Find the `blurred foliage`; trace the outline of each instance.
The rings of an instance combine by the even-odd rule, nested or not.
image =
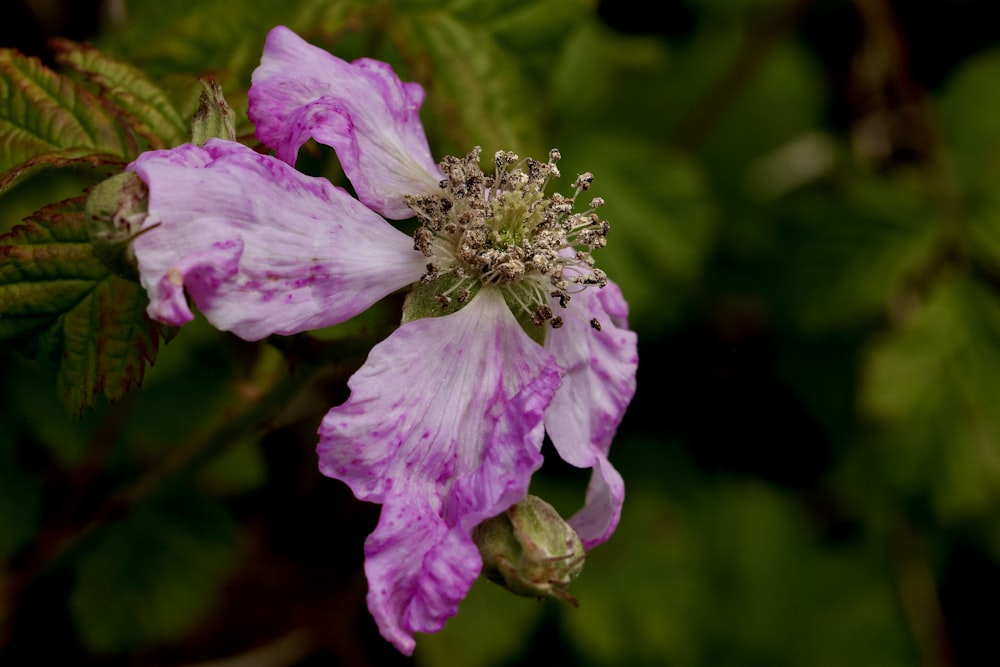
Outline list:
[[[1000,663],[993,617],[973,610],[1000,587],[1000,376],[1000,35],[984,31],[977,10],[989,0],[816,0],[623,2],[576,0],[202,0],[57,3],[21,1],[9,15],[24,25],[0,44],[0,540],[0,664],[181,665],[259,651],[265,664],[582,665],[974,665]],[[346,398],[345,380],[398,315],[396,303],[317,334],[247,344],[197,321],[171,339],[145,318],[142,290],[107,269],[89,247],[79,208],[81,193],[144,151],[186,141],[206,75],[218,82],[237,114],[237,136],[253,145],[245,95],[268,29],[282,23],[343,58],[379,57],[428,91],[422,114],[435,156],[507,149],[538,157],[558,146],[564,187],[576,173],[591,171],[613,230],[597,261],[623,288],[640,341],[639,391],[611,454],[627,481],[628,497],[619,532],[592,553],[573,591],[580,609],[521,599],[480,581],[442,633],[420,638],[413,662],[384,645],[365,609],[361,548],[378,512],[315,471],[315,430],[324,411]],[[571,514],[581,503],[586,479],[551,461],[535,479],[535,491]],[[301,167],[348,186],[330,152],[310,144]],[[91,32],[77,35],[59,12],[88,13]],[[28,39],[35,31],[59,38],[46,48]]]

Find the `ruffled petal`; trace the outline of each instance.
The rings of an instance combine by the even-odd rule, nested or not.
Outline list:
[[[362,202],[390,219],[404,219],[414,216],[403,200],[403,195],[436,191],[443,177],[432,158],[419,115],[425,92],[419,84],[402,82],[387,63],[363,58],[350,63],[306,42],[286,27],[278,26],[268,34],[260,66],[253,72],[248,114],[255,124],[257,137],[274,150],[280,159],[294,165],[299,147],[310,138],[334,148],[344,170]]]
[[[610,283],[603,289],[592,288],[574,296],[563,314],[564,326],[548,333],[545,346],[566,370],[566,375],[545,415],[545,427],[561,457],[573,466],[594,468],[585,505],[569,522],[577,531],[587,550],[609,538],[617,526],[624,497],[624,481],[607,459],[611,441],[634,394],[637,363],[637,336],[627,328],[627,306],[617,285]],[[600,332],[590,325],[591,318],[597,318],[601,325]]]
[[[414,647],[413,632],[437,632],[454,613],[481,569],[481,559],[470,537],[475,525],[502,512],[526,495],[531,474],[541,464],[542,416],[560,382],[561,370],[553,357],[523,332],[496,289],[483,289],[465,308],[451,315],[408,322],[372,350],[364,366],[350,379],[351,399],[327,413],[320,428],[319,460],[322,473],[347,483],[359,499],[385,504],[377,527],[366,543],[366,571],[369,583],[368,605],[384,637],[408,655]]]
[[[322,179],[304,176],[276,158],[261,155],[238,143],[210,139],[204,147],[190,145],[142,154],[131,166],[149,187],[149,215],[133,244],[142,282],[150,297],[149,314],[153,319],[179,326],[192,318],[184,290],[213,325],[251,341],[274,333],[287,334],[329,326],[353,317],[387,294],[420,278],[426,259],[412,248],[412,240],[339,188]]]

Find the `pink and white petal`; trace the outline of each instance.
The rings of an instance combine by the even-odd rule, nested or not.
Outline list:
[[[573,466],[594,468],[585,505],[570,521],[579,534],[587,550],[609,538],[617,526],[624,497],[624,484],[621,477],[609,462],[607,455],[614,435],[634,394],[637,363],[637,337],[627,326],[628,308],[617,285],[610,283],[603,289],[590,288],[574,296],[563,313],[564,327],[548,332],[545,346],[566,370],[564,380],[545,414],[545,428],[562,458]],[[600,332],[590,325],[593,317],[601,323]]]
[[[497,290],[484,289],[461,311],[450,315],[407,322],[371,352],[364,366],[350,379],[350,400],[328,412],[320,426],[319,460],[322,473],[347,483],[359,499],[384,504],[378,526],[366,544],[366,571],[369,582],[369,607],[384,637],[408,655],[413,649],[415,632],[436,632],[454,613],[481,569],[481,560],[470,536],[474,526],[500,513],[526,495],[532,472],[541,464],[542,418],[560,382],[561,370],[553,357],[523,332]]]
[[[252,341],[273,334],[290,334],[332,325],[353,317],[387,294],[420,278],[426,259],[412,248],[412,240],[339,188],[322,179],[305,176],[279,160],[255,152],[239,143],[211,140],[204,146],[187,145],[143,154],[130,166],[149,187],[149,214],[133,244],[142,283],[150,296],[149,316],[176,326],[193,318],[184,296],[184,289],[209,321],[218,328]]]
[[[274,150],[280,159],[294,165],[299,148],[310,138],[335,149],[345,173],[353,185],[360,200],[376,211],[391,219],[404,219],[414,216],[403,200],[403,195],[436,191],[443,177],[432,157],[418,113],[425,94],[419,83],[403,83],[388,64],[368,58],[349,63],[306,42],[286,27],[278,26],[269,33],[260,65],[253,73],[249,97],[248,115],[255,124],[257,137]]]

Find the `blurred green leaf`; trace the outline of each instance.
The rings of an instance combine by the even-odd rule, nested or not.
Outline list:
[[[456,2],[456,12],[463,21],[487,27],[495,38],[528,75],[529,79],[547,85],[552,78],[553,64],[558,58],[568,37],[580,24],[593,22],[596,2],[592,0],[535,0],[528,2],[503,0],[493,3],[498,11],[488,19],[484,18],[484,2]],[[541,99],[547,98],[548,94],[542,94]]]
[[[596,176],[590,193],[604,197],[607,203],[598,213],[612,224],[607,247],[595,253],[599,266],[620,285],[630,305],[634,327],[644,331],[660,330],[678,317],[694,289],[715,235],[716,225],[702,173],[691,160],[679,154],[635,138],[604,133],[578,141],[572,155],[563,150],[562,179],[556,184],[557,188],[584,171],[591,171]],[[587,205],[586,195],[581,195],[581,204]]]
[[[163,92],[138,69],[122,61],[110,57],[93,47],[64,40],[54,40],[53,45],[59,62],[72,68],[83,75],[100,89],[102,95],[107,96],[116,108],[127,114],[130,127],[138,134],[148,140],[153,149],[167,148],[183,143],[190,138],[190,128]]]
[[[450,619],[443,630],[435,634],[418,636],[418,646],[414,656],[418,665],[426,667],[446,667],[459,664],[465,667],[488,667],[512,664],[525,648],[547,606],[560,604],[552,600],[544,602],[518,597],[497,585],[478,579],[460,606],[458,615]]]
[[[753,481],[707,481],[677,457],[663,456],[660,443],[633,441],[619,442],[617,447],[661,448],[661,456],[644,458],[643,469],[622,467],[631,484],[622,522],[613,538],[590,554],[583,574],[574,582],[573,591],[581,603],[579,610],[566,610],[559,616],[572,642],[591,665],[704,665],[736,667],[749,664],[778,666],[911,665],[914,657],[903,618],[899,614],[892,582],[876,547],[861,538],[841,544],[826,543],[796,497]]]
[[[613,126],[615,130],[631,129],[640,133],[647,131],[646,139],[655,142],[665,136],[666,114],[679,112],[666,93],[670,82],[665,74],[671,63],[671,52],[661,40],[650,37],[619,34],[594,19],[578,23],[575,30],[561,42],[558,55],[550,64],[550,85],[547,94],[558,120],[557,131],[572,136],[581,135],[585,137],[606,126]],[[567,140],[561,138],[560,147],[568,146]],[[651,89],[656,89],[657,95],[649,95]]]
[[[195,494],[185,493],[152,505],[137,506],[127,518],[106,528],[93,546],[79,560],[75,585],[69,600],[69,607],[82,639],[90,649],[100,652],[119,652],[152,646],[176,639],[195,627],[216,601],[236,557],[234,525],[222,509],[211,501]]]
[[[940,124],[948,152],[947,156],[961,197],[960,214],[967,227],[969,252],[977,259],[983,261],[996,274],[1000,274],[1000,190],[996,187],[1000,177],[1000,137],[996,130],[996,121],[1000,114],[1000,96],[997,92],[996,82],[1000,76],[1000,49],[992,48],[967,60],[950,78],[938,101]]]
[[[974,196],[995,192],[1000,173],[1000,136],[997,132],[997,119],[1000,115],[1000,96],[997,92],[996,82],[1000,79],[1000,48],[993,48],[966,60],[950,77],[937,101],[942,132],[950,153],[948,157],[959,179],[959,186]]]
[[[439,123],[443,122],[451,146],[444,151],[464,156],[474,145],[481,145],[488,156],[497,150],[513,150],[526,155],[546,156],[549,147],[543,146],[540,137],[541,109],[531,101],[539,98],[539,91],[533,90],[519,69],[517,59],[501,47],[487,29],[474,22],[464,22],[446,12],[427,10],[401,15],[392,25],[392,39],[409,64],[411,73],[417,79],[428,83],[427,103]]]
[[[94,405],[101,394],[112,400],[119,399],[132,387],[141,383],[146,364],[155,362],[162,327],[146,317],[145,310],[148,300],[141,286],[111,274],[94,255],[88,238],[83,211],[84,197],[48,206],[0,239],[0,311],[5,315],[0,322],[0,339],[17,343],[22,350],[57,369],[57,392],[71,413],[77,414]]]
[[[0,194],[18,181],[47,166],[62,166],[84,162],[92,164],[119,163],[135,150],[113,116],[100,100],[78,84],[51,71],[34,58],[28,58],[8,49],[0,49],[0,166]]]
[[[199,75],[210,73],[227,91],[244,89],[250,85],[250,73],[259,63],[267,32],[277,25],[286,25],[309,39],[318,34],[338,34],[363,27],[362,14],[373,6],[365,0],[343,0],[333,3],[326,0],[299,0],[295,2],[274,2],[270,0],[247,0],[236,6],[229,0],[177,0],[171,3],[155,2],[130,3],[128,21],[123,30],[105,35],[100,44],[116,54],[127,54],[129,62],[137,63],[157,80],[185,74],[193,81]]]
[[[494,4],[502,8],[490,22],[491,31],[511,47],[517,49],[529,49],[542,50],[556,48],[563,40],[568,30],[572,29],[576,23],[591,16],[596,5],[596,0],[535,0],[530,2],[502,0]],[[465,17],[470,20],[481,20],[483,3],[465,0],[462,4],[466,5]],[[533,53],[522,53],[526,57],[532,57]]]
[[[777,237],[773,249],[775,256],[765,254],[756,279],[770,282],[765,288],[785,311],[784,315],[802,329],[816,331],[853,327],[885,317],[895,306],[895,301],[907,281],[914,281],[933,259],[941,239],[939,222],[925,195],[910,183],[853,173],[843,182],[804,189],[766,209],[777,222],[772,224]]]
[[[863,408],[878,421],[884,479],[910,497],[928,495],[939,516],[952,521],[996,512],[1000,498],[1000,409],[996,406],[1000,390],[1000,306],[995,295],[963,275],[957,275],[937,285],[922,303],[915,303],[902,325],[871,348],[862,393]]]
[[[784,39],[773,45],[757,68],[745,73],[727,89],[716,89],[718,97],[707,95],[697,97],[692,105],[685,105],[687,115],[682,130],[698,133],[707,131],[700,151],[716,185],[728,193],[733,204],[742,207],[741,199],[747,195],[748,169],[756,159],[823,125],[823,111],[826,94],[817,62],[792,39]],[[734,38],[727,65],[733,60],[751,57],[736,50],[738,40]],[[726,81],[722,72],[716,72],[712,85],[717,86]],[[679,59],[674,66],[679,69],[686,65],[687,61]],[[685,142],[688,138],[682,134],[677,139]],[[712,122],[706,125],[702,119],[708,119]]]

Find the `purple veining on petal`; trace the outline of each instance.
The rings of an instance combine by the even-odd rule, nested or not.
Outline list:
[[[636,334],[627,329],[627,306],[617,285],[610,283],[601,290],[589,289],[575,296],[563,313],[564,327],[549,332],[545,346],[566,370],[566,377],[545,414],[545,427],[561,457],[573,466],[594,468],[585,505],[570,521],[588,550],[609,538],[617,525],[624,496],[624,483],[607,458],[611,442],[635,390],[635,377],[638,360]],[[601,331],[591,328],[590,320],[595,317],[601,322]]]
[[[190,145],[142,154],[131,166],[150,188],[149,213],[143,227],[148,230],[133,241],[142,283],[151,297],[150,316],[177,325],[192,317],[183,296],[183,287],[213,325],[252,341],[274,333],[287,334],[329,326],[353,317],[387,294],[420,278],[426,259],[412,248],[412,240],[347,194],[324,179],[304,176],[276,158],[261,155],[238,143],[211,140],[203,147]]]
[[[435,189],[442,176],[431,155],[419,115],[425,92],[419,84],[401,82],[388,64],[369,59],[361,59],[350,63],[306,42],[288,28],[280,26],[273,29],[267,38],[260,66],[253,73],[248,114],[255,124],[258,138],[276,151],[277,157],[293,165],[300,147],[309,137],[334,148],[346,174],[363,202],[386,217],[400,219],[412,217],[412,213],[403,200],[404,194],[424,192]]]
[[[364,366],[350,379],[351,397],[345,404],[331,410],[322,421],[318,451],[322,473],[347,483],[359,499],[384,503],[378,526],[366,543],[366,571],[369,581],[369,607],[383,635],[405,654],[412,652],[415,632],[437,632],[454,613],[481,569],[481,560],[470,536],[474,526],[525,497],[531,474],[541,463],[542,417],[560,381],[561,370],[552,356],[522,332],[497,290],[484,289],[463,309],[451,315],[408,322],[372,350]]]

